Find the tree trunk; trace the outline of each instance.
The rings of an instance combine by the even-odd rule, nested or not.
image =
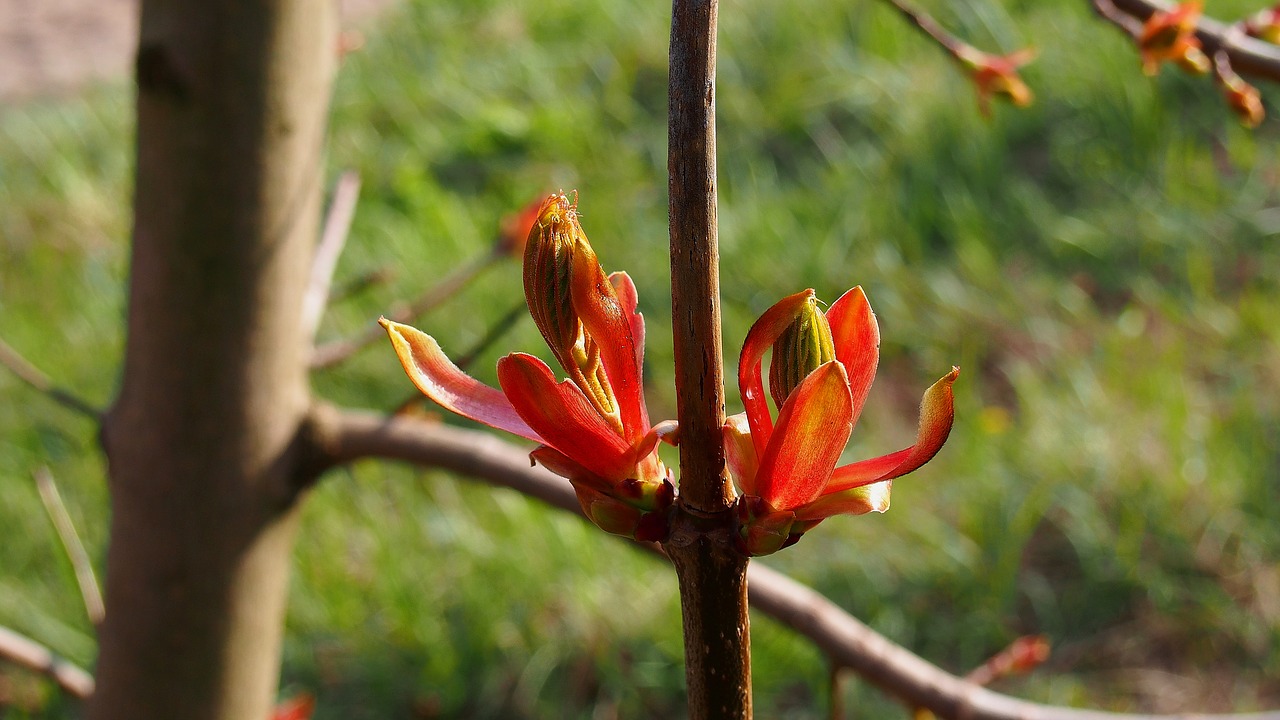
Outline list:
[[[126,358],[121,392],[104,425],[103,439],[109,462],[112,519],[97,691],[88,709],[90,719],[258,720],[269,716],[277,681],[289,558],[296,521],[293,505],[300,482],[299,426],[307,407],[307,351],[298,322],[319,215],[323,136],[335,57],[336,17],[332,3],[295,0],[143,0],[138,65],[137,175]]]

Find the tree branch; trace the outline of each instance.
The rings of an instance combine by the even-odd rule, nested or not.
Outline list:
[[[4,341],[0,339],[0,364],[7,368],[22,381],[34,389],[46,395],[52,400],[97,422],[102,420],[102,411],[73,393],[54,384],[51,379]]]
[[[409,322],[433,309],[454,295],[469,282],[505,256],[497,252],[489,252],[457,268],[436,285],[431,287],[415,300],[390,308],[384,317],[397,322]],[[339,364],[362,349],[384,338],[387,334],[377,323],[373,323],[360,333],[348,338],[327,342],[316,347],[310,361],[311,369],[324,369]]]
[[[339,178],[335,185],[328,213],[313,258],[310,276],[303,300],[301,323],[303,336],[309,345],[314,344],[314,338],[330,296],[330,288],[338,260],[346,243],[353,218],[361,184],[360,175],[354,171],[345,171]]]
[[[53,477],[48,468],[40,467],[33,472],[39,493],[64,549],[72,565],[81,594],[88,618],[95,627],[101,624],[105,615],[105,608],[100,588],[89,557],[62,500]]]
[[[1154,715],[1109,713],[1041,705],[995,693],[944,671],[875,632],[819,593],[757,562],[748,567],[749,594],[752,605],[813,642],[837,664],[851,669],[873,684],[910,705],[928,708],[942,717],[972,720],[1169,720],[1173,718],[1208,720],[1280,720],[1280,712],[1212,715]],[[394,459],[449,470],[501,487],[511,488],[555,507],[582,515],[570,483],[542,468],[530,465],[527,451],[485,432],[461,429],[409,417],[383,417],[370,412],[345,410],[325,405],[313,408],[310,422],[317,448],[332,466],[368,458]],[[657,552],[655,545],[639,544]]]
[[[1135,40],[1142,35],[1143,23],[1135,17],[1117,8],[1111,0],[1091,0],[1092,7],[1098,15],[1115,26]]]
[[[1280,712],[1210,715],[1191,714],[1165,715],[1115,713],[1051,706],[1021,700],[997,693],[950,674],[880,635],[817,592],[772,569],[753,563],[749,573],[751,601],[754,606],[807,638],[835,661],[853,670],[869,682],[913,706],[927,708],[941,717],[971,720],[1169,720],[1173,718],[1208,720],[1280,720]]]
[[[732,492],[725,470],[721,433],[724,417],[724,398],[718,262],[714,94],[717,0],[675,0],[672,12],[669,100],[669,212],[673,326],[678,419],[680,423],[681,499],[687,505],[707,513],[727,510],[732,502]]]
[[[1249,36],[1218,20],[1202,16],[1198,23],[1197,36],[1204,48],[1205,54],[1211,57],[1220,50],[1226,52],[1233,68],[1240,73],[1280,81],[1280,47]],[[1111,0],[1116,9],[1143,22],[1157,11],[1167,11],[1171,6],[1162,0]],[[1117,18],[1108,17],[1113,23]]]
[[[502,487],[507,487],[556,507],[582,514],[576,496],[568,482],[539,466],[532,465],[527,451],[486,432],[462,429],[409,416],[385,416],[374,412],[341,409],[325,404],[317,404],[312,410],[309,424],[315,448],[328,466],[341,465],[367,458],[400,460],[423,466],[449,470]]]
[[[46,676],[54,680],[63,691],[80,700],[85,700],[93,694],[95,687],[94,678],[87,672],[74,664],[59,657],[50,650],[31,639],[5,627],[0,627],[0,660],[8,661],[26,669]]]
[[[746,578],[747,560],[732,544],[734,495],[726,471],[721,432],[725,420],[718,262],[715,124],[715,85],[718,0],[673,0],[669,63],[669,147],[668,156],[672,305],[678,422],[681,426],[679,500],[666,549],[676,570],[680,588],[690,718],[751,718],[750,645]]]
[[[902,15],[928,37],[943,47],[953,59],[958,59],[966,46],[937,23],[930,15],[914,8],[901,0],[885,0],[891,5]]]

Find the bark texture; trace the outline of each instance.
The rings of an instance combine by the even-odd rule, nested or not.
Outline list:
[[[97,690],[88,713],[95,720],[166,718],[240,720],[268,717],[275,696],[300,460],[297,437],[308,404],[307,351],[298,323],[319,217],[322,147],[335,55],[336,19],[333,3],[296,0],[143,0],[137,68],[137,173],[126,358],[120,395],[104,422],[103,438],[109,461],[112,518]]]
[[[734,549],[726,523],[719,518],[701,519],[691,515],[678,516],[670,541],[663,546],[677,573],[681,600],[689,716],[693,720],[746,720],[753,717],[747,583],[748,560]]]
[[[726,510],[734,499],[725,472],[721,433],[724,417],[724,394],[718,261],[715,107],[716,34],[718,9],[717,0],[677,0],[673,2],[669,71],[669,144],[668,155],[670,252],[678,419],[680,423],[681,501],[704,513]]]
[[[718,264],[715,103],[717,0],[673,0],[669,74],[669,208],[674,340],[678,417],[680,425],[680,502],[666,550],[675,567],[680,586],[690,718],[751,718],[750,650],[746,587],[747,560],[732,546],[732,490],[725,468],[721,429],[724,422],[724,390]]]

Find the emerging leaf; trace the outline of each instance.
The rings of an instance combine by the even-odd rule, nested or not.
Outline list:
[[[773,344],[773,352],[770,364],[769,387],[770,393],[777,407],[781,408],[793,391],[806,377],[820,366],[835,359],[835,352],[831,329],[825,316],[818,308],[816,298],[810,296],[796,317]]]

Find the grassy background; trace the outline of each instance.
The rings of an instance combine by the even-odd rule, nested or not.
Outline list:
[[[866,287],[884,335],[881,375],[848,453],[851,460],[908,444],[920,392],[953,364],[962,366],[956,429],[939,458],[895,487],[894,509],[882,516],[832,520],[768,563],[813,584],[877,629],[952,671],[965,672],[1021,633],[1049,634],[1056,652],[1044,669],[1000,688],[1035,700],[1125,709],[1251,710],[1280,704],[1280,257],[1275,124],[1249,134],[1236,126],[1210,83],[1167,70],[1153,81],[1141,76],[1133,49],[1077,0],[930,2],[940,19],[976,45],[1005,52],[1033,44],[1041,55],[1025,72],[1038,101],[1025,112],[1002,106],[984,123],[968,85],[944,57],[881,3],[722,3],[718,99],[725,354],[730,369],[749,322],[781,295],[812,286],[828,301],[855,283]],[[665,193],[666,4],[646,2],[417,1],[398,6],[369,28],[365,49],[347,58],[336,85],[329,170],[359,169],[365,185],[338,283],[389,268],[392,280],[334,305],[321,331],[325,339],[346,335],[489,247],[500,216],[550,188],[579,188],[585,227],[607,269],[627,269],[636,280],[649,327],[648,396],[656,419],[673,415]],[[677,601],[670,571],[577,521],[511,494],[400,466],[365,462],[331,475],[306,502],[290,605],[284,687],[318,694],[318,718],[679,717],[683,709]],[[95,89],[75,99],[0,109],[0,335],[60,381],[100,404],[110,400],[121,356],[130,192],[131,94],[123,85]],[[96,649],[68,568],[29,477],[34,466],[50,466],[95,557],[103,557],[108,507],[93,427],[0,373],[0,621],[87,665]],[[826,717],[829,700],[826,663],[812,648],[758,614],[752,618],[759,717]],[[521,297],[516,263],[504,263],[421,323],[457,355]],[[316,394],[347,404],[389,409],[410,391],[390,352],[380,346],[314,378]],[[76,710],[40,681],[4,671],[0,689],[19,701],[6,717],[75,717]],[[494,360],[509,349],[540,350],[537,332],[526,320],[478,361],[475,373],[492,382]],[[906,717],[876,691],[849,681],[842,692],[859,717]],[[1210,13],[1233,18],[1250,3],[1211,2]]]

